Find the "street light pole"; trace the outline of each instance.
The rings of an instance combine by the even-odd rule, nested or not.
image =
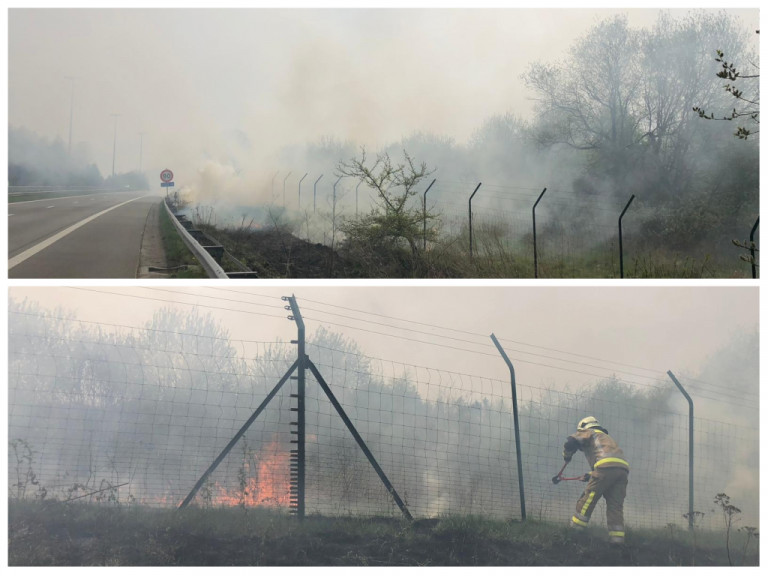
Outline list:
[[[112,176],[114,179],[115,173],[115,168],[116,146],[117,124],[117,119],[121,114],[111,114],[112,117],[114,117],[114,129],[113,148],[112,171]]]
[[[141,132],[139,133],[140,139],[140,144],[139,165],[139,173],[143,172],[142,171],[142,165],[143,145],[143,136],[146,132]]]
[[[74,82],[76,78],[68,76],[64,78],[71,81],[71,94],[70,117],[69,130],[68,151],[68,155],[72,156],[71,155],[72,134],[73,118],[74,92]]]

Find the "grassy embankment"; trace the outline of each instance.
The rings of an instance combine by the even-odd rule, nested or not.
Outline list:
[[[478,517],[451,517],[411,521],[388,518],[330,518],[309,516],[302,522],[283,513],[262,509],[227,508],[174,510],[150,509],[135,505],[112,507],[73,503],[9,501],[9,564],[13,566],[75,565],[168,566],[255,565],[266,566],[617,566],[729,566],[724,533],[691,532],[679,527],[656,530],[629,530],[625,547],[618,549],[608,546],[605,527],[594,526],[585,533],[573,532],[562,524],[491,520]],[[756,539],[748,542],[742,532],[731,533],[730,554],[733,565],[759,565]]]
[[[474,250],[471,258],[468,251],[468,237],[466,233],[444,238],[430,245],[427,251],[414,255],[405,247],[387,249],[386,253],[359,246],[341,246],[335,257],[335,266],[331,266],[330,250],[292,235],[296,227],[288,225],[256,230],[220,227],[209,224],[200,226],[223,244],[229,252],[265,277],[438,278],[533,278],[535,272],[532,245],[529,238],[510,239],[491,227],[479,226],[474,235]],[[624,274],[626,278],[747,278],[751,276],[751,266],[738,258],[746,251],[729,245],[729,256],[694,255],[658,249],[638,248],[631,239],[625,241]],[[538,278],[620,278],[619,251],[612,241],[578,248],[567,244],[539,247]]]

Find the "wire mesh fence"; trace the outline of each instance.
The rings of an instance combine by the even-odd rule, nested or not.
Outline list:
[[[200,477],[296,360],[296,346],[274,342],[234,341],[217,334],[122,328],[12,311],[9,316],[9,496],[177,507]],[[306,351],[412,515],[419,518],[465,513],[500,518],[518,518],[521,510],[509,381],[367,357],[324,341],[309,342]],[[580,417],[595,414],[623,448],[632,468],[625,514],[629,527],[685,526],[688,507],[688,414],[678,410],[674,388],[660,384],[645,389],[610,379],[576,391],[517,382],[526,515],[535,519],[565,521],[570,517],[583,484],[550,482],[562,465],[562,444]],[[328,515],[400,515],[400,511],[314,377],[308,371],[306,386],[306,513]],[[289,379],[198,491],[194,506],[267,506],[289,511],[293,497],[291,475],[297,381]],[[757,435],[750,427],[696,418],[695,507],[706,514],[698,523],[703,526],[720,521],[710,510],[713,496],[725,490],[743,466],[757,460]],[[575,475],[589,471],[585,460],[577,456],[569,466]],[[597,521],[604,513],[602,503],[593,517]]]
[[[428,214],[426,239],[421,231],[414,240],[435,256],[450,254],[455,258],[473,259],[487,274],[502,269],[510,277],[564,278],[569,277],[616,278],[622,275],[620,260],[623,252],[625,277],[702,277],[715,273],[746,277],[751,275],[751,267],[737,262],[741,254],[748,258],[749,252],[733,246],[732,239],[739,238],[746,244],[753,221],[750,215],[741,228],[716,231],[704,235],[668,206],[660,206],[655,198],[636,197],[623,218],[621,235],[618,220],[633,194],[620,190],[579,189],[552,177],[552,188],[519,186],[513,178],[506,183],[460,178],[449,174],[435,179],[427,178],[418,184],[405,206],[417,219],[416,230],[425,205]],[[350,178],[342,178],[333,191],[334,176],[318,190],[314,204],[305,202],[300,210],[295,198],[285,205],[281,204],[282,195],[273,196],[272,208],[217,205],[208,216],[208,223],[238,229],[247,214],[269,226],[279,222],[292,227],[296,235],[308,241],[336,247],[346,239],[342,228],[376,210],[386,210],[382,201],[370,187]],[[469,197],[472,201],[472,251],[470,247]],[[534,251],[533,216],[534,204],[536,208],[536,246]],[[755,237],[755,259],[759,262],[759,232]],[[323,175],[333,174],[333,167],[327,167]],[[392,192],[403,192],[394,186]]]
[[[548,189],[536,209],[537,231],[536,245],[538,277],[551,278],[581,276],[618,277],[620,273],[618,217],[629,198],[612,194],[578,193],[562,189]],[[484,182],[472,200],[472,232],[474,256],[492,261],[513,261],[519,263],[519,274],[534,275],[533,207],[543,190]],[[438,243],[427,242],[428,249],[450,246],[469,255],[469,198],[480,182],[437,179],[426,197],[427,212],[436,217],[428,222],[429,229],[437,231]],[[302,216],[289,207],[289,213],[302,222],[298,229],[310,239],[328,244],[338,238],[322,228],[331,226],[331,218],[338,224],[345,220],[354,219],[381,203],[369,188],[362,186],[355,192],[356,187],[345,178],[338,186],[335,203],[329,189],[320,194],[320,215],[315,214],[311,233]],[[627,244],[627,268],[633,263],[632,273],[639,265],[638,272],[645,271],[644,254],[633,240],[642,236],[642,222],[648,215],[637,215],[639,200],[623,221],[623,235]],[[408,204],[417,214],[422,212],[425,200],[423,193],[431,182],[425,182],[422,190],[416,191]]]

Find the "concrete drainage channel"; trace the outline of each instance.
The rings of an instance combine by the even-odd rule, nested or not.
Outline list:
[[[194,228],[194,224],[185,216],[174,211],[167,200],[162,203],[185,244],[201,264],[210,278],[258,278],[257,272],[251,270],[228,252],[222,245],[202,231]],[[237,270],[225,271],[221,262],[226,262],[229,268],[235,268]]]

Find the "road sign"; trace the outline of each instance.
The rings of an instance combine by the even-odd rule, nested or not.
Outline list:
[[[164,169],[160,174],[160,178],[162,182],[170,182],[172,181],[174,176],[172,171],[168,169]]]
[[[174,182],[162,182],[161,185],[161,187],[174,187]]]

